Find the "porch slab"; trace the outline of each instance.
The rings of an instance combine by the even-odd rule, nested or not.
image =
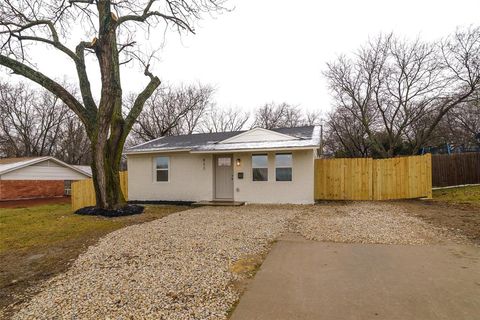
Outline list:
[[[233,201],[222,201],[218,200],[210,201],[204,200],[206,201],[201,201],[193,203],[192,206],[198,207],[203,206],[241,206],[245,205],[245,202]]]

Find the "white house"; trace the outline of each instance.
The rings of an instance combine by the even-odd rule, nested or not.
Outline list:
[[[196,134],[162,137],[127,149],[128,169],[129,177],[128,182],[129,200],[135,201],[231,201],[253,203],[289,203],[306,204],[314,202],[314,163],[320,144],[320,126],[305,126],[293,128],[281,128],[269,130],[257,128],[246,131]]]
[[[63,196],[69,194],[71,181],[86,179],[91,178],[91,171],[89,167],[85,166],[73,166],[65,163],[51,156],[45,156],[41,157],[7,158],[0,159],[0,200],[11,200],[36,198],[57,197]]]

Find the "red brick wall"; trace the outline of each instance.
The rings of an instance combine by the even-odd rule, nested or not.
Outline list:
[[[0,200],[10,200],[34,198],[43,198],[63,196],[64,192],[64,180],[0,180]]]

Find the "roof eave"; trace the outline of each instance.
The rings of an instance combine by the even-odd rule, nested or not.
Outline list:
[[[92,174],[90,174],[79,169],[60,160],[59,160],[52,156],[46,156],[42,157],[36,158],[29,161],[21,162],[21,164],[15,167],[10,168],[0,172],[0,176],[1,175],[14,171],[27,167],[34,164],[42,162],[47,160],[51,160],[63,166],[71,169],[90,178],[92,177]]]
[[[282,147],[260,148],[247,148],[243,149],[239,148],[235,149],[217,150],[193,150],[189,152],[192,153],[199,154],[220,153],[228,153],[255,152],[264,152],[277,151],[282,150],[280,151],[289,150],[293,151],[300,150],[313,150],[318,149],[318,146],[298,146],[296,147]]]
[[[192,150],[190,148],[176,149],[162,149],[156,148],[158,149],[151,148],[153,149],[136,150],[132,150],[123,152],[123,155],[128,155],[142,154],[157,153],[162,153],[181,152],[188,152]]]
[[[194,154],[199,154],[222,153],[245,152],[272,151],[285,150],[314,150],[319,148],[315,145],[313,146],[308,146],[286,147],[282,147],[260,148],[242,148],[219,150],[204,150],[182,149],[157,149],[137,151],[125,152],[122,154],[127,155],[135,155],[165,153],[188,152]]]

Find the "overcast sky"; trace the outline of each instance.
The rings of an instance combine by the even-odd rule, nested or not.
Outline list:
[[[160,54],[160,61],[155,64],[153,70],[164,82],[177,83],[199,82],[212,84],[217,88],[216,97],[219,106],[230,107],[239,107],[249,110],[270,101],[297,104],[306,109],[327,111],[332,107],[322,73],[326,62],[335,58],[338,54],[352,52],[368,39],[382,32],[394,32],[402,37],[413,38],[418,36],[427,40],[440,38],[454,31],[457,26],[466,26],[479,23],[480,0],[435,1],[417,0],[387,1],[362,0],[332,1],[298,0],[294,1],[276,0],[231,0],[226,4],[235,9],[214,18],[207,17],[199,23],[196,35],[179,37],[176,33],[170,33]],[[53,55],[43,53],[38,66],[42,71],[48,68],[48,74],[59,77],[66,73],[75,79],[73,66]],[[123,70],[123,91],[138,91],[146,82],[145,76],[134,67]],[[164,32],[151,36],[161,39]],[[93,85],[98,84],[97,80],[92,79]]]

